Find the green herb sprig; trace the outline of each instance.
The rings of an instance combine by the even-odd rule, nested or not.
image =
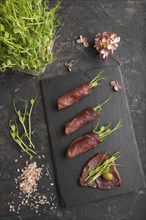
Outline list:
[[[101,74],[103,73],[101,72],[99,73],[98,73],[96,77],[94,77],[92,81],[90,83],[90,88],[96,87],[96,86],[100,85],[99,82],[100,80],[104,80],[107,78]]]
[[[99,123],[98,123],[93,131],[93,132],[97,133],[100,138],[101,143],[104,139],[105,140],[106,137],[118,129],[122,126],[122,122],[123,121],[119,120],[116,126],[112,129],[108,128],[112,125],[111,124],[110,122],[107,126],[101,126],[100,130],[98,130],[98,127]]]
[[[106,103],[111,99],[112,95],[110,97],[106,99],[103,103],[99,104],[93,108],[93,110],[98,112],[99,114],[102,110],[102,106]]]
[[[20,146],[22,150],[28,154],[29,156],[33,157],[33,154],[36,154],[35,149],[36,148],[32,141],[32,131],[31,120],[32,112],[35,102],[37,98],[37,94],[36,94],[34,99],[32,99],[29,101],[24,100],[20,99],[14,99],[13,102],[13,106],[18,119],[18,121],[22,127],[24,132],[21,136],[19,133],[20,133],[17,121],[15,120],[17,119],[11,119],[9,123],[10,129],[10,133],[14,141]],[[16,106],[16,101],[19,101],[24,102],[25,106],[24,108],[24,112],[19,111]],[[27,130],[27,126],[28,124],[28,128]],[[33,149],[33,150],[31,149],[32,147]],[[30,105],[30,109],[29,107]]]
[[[41,1],[43,0],[23,0],[19,1],[15,0],[7,0],[5,1],[0,1],[0,52],[0,71],[3,72],[8,68],[28,73],[37,76],[41,74],[46,66],[54,60],[54,56],[52,51],[52,47],[56,34],[57,27],[61,24],[57,17],[56,13],[60,4],[60,1],[57,2],[56,6],[49,8],[47,4],[47,0]]]
[[[85,180],[90,186],[97,178],[101,176],[108,170],[109,170],[110,166],[115,162],[115,160],[119,159],[121,157],[121,153],[119,152],[120,151],[116,152],[113,156],[106,160],[105,161],[103,164],[102,162],[105,158],[106,154],[104,154],[104,155],[95,169],[94,169],[91,167],[89,167],[88,171],[88,175],[86,179]]]

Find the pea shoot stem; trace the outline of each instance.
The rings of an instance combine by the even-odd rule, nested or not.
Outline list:
[[[99,104],[95,107],[94,106],[93,110],[99,112],[102,110],[102,106],[106,103],[111,99],[112,95],[110,97],[106,99],[103,103]]]
[[[31,133],[32,135],[31,128],[31,118],[33,107],[37,97],[37,93],[36,92],[35,98],[30,100],[30,104],[31,104],[30,110],[28,115],[29,125],[29,137],[31,143]]]
[[[99,123],[98,123],[93,131],[94,132],[100,137],[100,141],[102,142],[106,137],[107,136],[109,135],[118,129],[122,126],[122,122],[120,119],[117,124],[112,130],[110,129],[111,123],[110,123],[106,126],[101,126],[100,130],[98,130],[98,127]]]
[[[37,93],[36,92],[35,98],[30,100],[29,102],[22,99],[19,99],[19,101],[23,101],[25,104],[24,112],[22,114],[21,111],[16,108],[16,99],[13,100],[13,105],[15,112],[18,117],[18,119],[23,128],[24,132],[24,134],[20,137],[19,133],[19,129],[16,120],[12,119],[11,119],[9,123],[10,129],[11,127],[10,133],[14,141],[20,146],[22,150],[30,156],[32,157],[33,154],[37,154],[36,153],[33,149],[32,151],[31,146],[34,150],[35,149],[35,145],[33,143],[31,139],[32,132],[31,125],[31,118],[33,107],[35,103],[37,97]],[[27,119],[28,117],[28,132],[25,124],[25,122]],[[23,136],[25,136],[27,139],[27,143],[23,140]],[[30,105],[29,113],[28,111],[28,102]],[[27,144],[29,141],[29,147]]]
[[[99,82],[100,80],[104,80],[106,77],[103,76],[101,71],[100,73],[98,73],[96,77],[90,82],[90,88],[96,87],[96,86],[100,85]]]

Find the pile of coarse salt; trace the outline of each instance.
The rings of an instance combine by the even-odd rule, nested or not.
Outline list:
[[[20,190],[24,193],[30,194],[37,191],[37,182],[41,177],[41,172],[44,166],[43,164],[41,168],[38,168],[36,162],[34,162],[30,164],[29,165],[27,161],[26,163],[26,166],[22,170],[22,174],[17,179],[23,180],[24,181],[19,184],[19,186]]]
[[[20,213],[21,207],[22,206],[27,206],[32,210],[33,210],[40,215],[39,211],[39,207],[46,204],[50,206],[50,210],[55,211],[57,207],[55,204],[56,195],[53,193],[50,194],[49,199],[44,195],[40,194],[38,191],[38,182],[42,176],[42,172],[44,165],[43,163],[41,166],[42,167],[37,167],[37,166],[36,162],[31,163],[29,164],[27,160],[25,167],[21,170],[22,171],[22,174],[16,178],[15,177],[16,188],[19,188],[20,191],[19,192],[18,198],[15,196],[17,195],[13,194],[17,199],[20,199],[20,201],[18,205],[16,206],[14,203],[14,201],[10,203],[8,203],[10,212],[15,212],[18,214]],[[47,211],[44,207],[43,212],[43,213],[47,213]],[[51,187],[55,185],[51,181],[50,185]],[[18,173],[20,170],[18,169],[17,170]],[[19,162],[17,161],[16,161],[14,162]],[[44,188],[44,186],[41,187]],[[49,188],[46,189],[49,190]]]

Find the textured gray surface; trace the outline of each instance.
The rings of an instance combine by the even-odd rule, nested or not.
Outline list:
[[[54,48],[56,56],[56,61],[49,66],[45,74],[40,77],[42,79],[56,75],[69,74],[64,66],[64,61],[69,60],[75,60],[75,64],[72,72],[78,72],[102,66],[110,66],[116,64],[111,58],[104,64],[99,60],[95,50],[90,47],[86,49],[75,43],[75,39],[81,34],[87,37],[90,43],[93,44],[94,35],[98,32],[115,30],[121,37],[120,45],[114,56],[120,61],[131,114],[137,142],[140,156],[144,172],[146,171],[145,148],[145,53],[144,49],[145,29],[144,15],[145,1],[95,1],[91,0],[79,1],[66,1],[63,2],[60,12],[62,19],[62,24],[58,33],[59,37],[56,40]],[[6,75],[0,75],[0,99],[1,135],[0,139],[1,151],[1,191],[0,214],[2,220],[31,219],[41,219],[32,212],[24,208],[18,216],[14,213],[8,213],[8,201],[14,200],[10,193],[12,191],[16,191],[14,182],[14,178],[17,174],[16,170],[18,165],[13,161],[20,156],[19,150],[9,136],[8,121],[13,115],[12,106],[12,99],[17,96],[28,99],[35,89],[38,93],[38,99],[35,108],[33,122],[37,135],[38,151],[38,155],[45,154],[50,171],[52,179],[54,178],[50,154],[48,146],[48,136],[42,101],[41,91],[40,90],[39,79],[26,75],[20,75],[7,71]],[[54,219],[93,220],[97,219],[104,220],[143,220],[146,218],[145,207],[145,190],[140,190],[129,194],[110,199],[103,200],[90,205],[86,205],[70,209],[59,209],[57,198],[55,202],[57,209],[53,209],[47,208],[47,214],[42,214],[42,219]],[[25,157],[19,159],[19,167],[24,165]],[[54,185],[49,193],[45,194],[49,197],[51,192],[56,194],[56,189]],[[45,176],[42,184],[49,184],[49,177]]]

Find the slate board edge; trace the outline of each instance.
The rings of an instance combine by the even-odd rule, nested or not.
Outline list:
[[[135,145],[136,145],[136,149],[137,153],[139,156],[138,158],[141,171],[141,172],[143,176],[143,184],[145,189],[146,187],[146,185],[144,177],[144,173],[142,165],[140,158],[138,147],[135,134],[132,120],[129,106],[127,98],[127,96],[125,88],[124,87],[124,91],[126,98],[126,102],[128,111],[130,118],[130,122],[132,126],[131,127],[133,133]],[[117,68],[119,69],[121,80],[123,86],[124,84],[124,83],[121,70],[119,66]]]
[[[65,207],[65,203],[59,191],[59,188],[57,183],[58,183],[57,179],[56,170],[55,160],[53,159],[54,157],[52,149],[50,152],[51,152],[51,159],[53,166],[54,175],[55,179],[56,189],[57,190],[59,203],[62,208]],[[48,140],[50,145],[50,149],[52,145],[51,143],[51,139],[49,129],[49,123],[47,123],[48,121],[46,112],[44,109],[45,113],[45,118],[47,126],[48,136]],[[43,87],[42,85],[43,81],[50,79],[48,78],[46,79],[44,79],[40,81],[41,85],[41,91],[43,95]],[[42,98],[43,100],[43,104],[45,110],[45,105],[44,98]]]

